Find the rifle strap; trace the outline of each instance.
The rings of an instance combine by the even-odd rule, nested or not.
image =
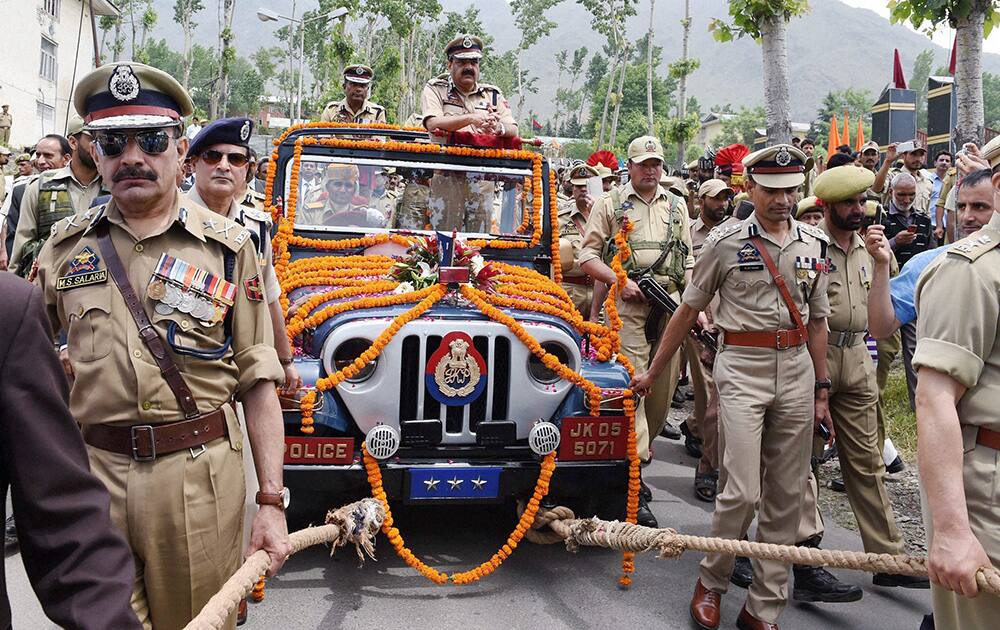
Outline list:
[[[783,277],[779,272],[762,239],[760,236],[754,236],[749,239],[758,251],[770,274],[774,280],[779,292],[789,311],[790,316],[797,329],[806,334],[806,328],[805,324]]]
[[[188,420],[201,415],[196,402],[177,365],[171,356],[162,340],[150,321],[128,278],[127,273],[116,251],[111,239],[107,222],[102,220],[97,227],[97,235],[98,245],[104,257],[110,274],[138,328],[139,336],[150,352],[168,386],[174,395]]]

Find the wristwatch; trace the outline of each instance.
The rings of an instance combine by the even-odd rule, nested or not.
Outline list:
[[[255,496],[255,502],[259,505],[270,505],[278,507],[283,510],[289,506],[290,500],[290,492],[288,488],[284,487],[277,493],[269,493],[258,491]]]
[[[832,387],[832,381],[828,377],[824,379],[816,379],[815,384],[815,390],[823,389],[830,390]]]

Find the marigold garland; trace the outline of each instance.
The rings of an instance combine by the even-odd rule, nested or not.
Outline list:
[[[518,523],[505,542],[490,559],[470,570],[452,575],[438,571],[424,562],[407,547],[399,530],[395,527],[387,495],[384,489],[380,466],[377,460],[370,455],[362,444],[363,459],[373,496],[382,503],[385,513],[382,529],[393,547],[406,564],[436,584],[452,583],[461,585],[473,583],[491,574],[512,554],[534,522],[542,499],[547,495],[551,478],[556,468],[556,453],[552,452],[546,455],[540,465],[540,472],[532,495]]]
[[[251,593],[251,597],[254,602],[259,603],[264,600],[265,594],[265,578],[261,577],[254,585]]]
[[[550,170],[550,189],[549,193],[550,203],[550,223],[551,239],[553,244],[552,249],[552,261],[551,265],[552,277],[556,285],[562,282],[561,254],[559,244],[559,234],[558,211],[555,206],[558,192],[556,174]]]

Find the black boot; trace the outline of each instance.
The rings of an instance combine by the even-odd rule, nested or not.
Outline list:
[[[793,569],[794,577],[793,599],[805,602],[817,602],[836,603],[857,601],[863,598],[862,588],[839,581],[833,574],[821,567],[795,565]]]
[[[686,420],[679,425],[680,432],[684,437],[684,444],[686,452],[695,459],[700,459],[702,456],[702,449],[701,440],[696,437],[692,434]]]
[[[929,579],[925,576],[909,576],[897,574],[881,573],[876,573],[873,577],[873,584],[877,586],[888,587],[898,587],[916,589],[929,589]]]
[[[682,436],[681,432],[674,426],[668,421],[663,424],[664,425],[660,432],[659,436],[672,440],[679,440]]]
[[[657,520],[649,508],[646,500],[640,495],[636,519],[636,523],[639,525],[652,528],[658,528],[658,522]]]
[[[682,408],[687,400],[684,392],[681,387],[677,387],[673,394],[671,403],[671,407],[676,408]]]
[[[746,589],[752,584],[753,578],[753,568],[750,559],[746,557],[736,556],[732,574],[730,577],[730,582],[739,587]]]
[[[648,502],[652,500],[652,495],[651,491],[647,485],[640,479],[640,485],[639,496],[641,500]]]

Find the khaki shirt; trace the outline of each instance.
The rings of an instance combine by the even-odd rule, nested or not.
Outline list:
[[[12,115],[9,113],[0,113],[0,128],[10,128],[12,125]]]
[[[220,360],[205,360],[171,352],[202,414],[218,408],[262,381],[284,382],[284,375],[273,346],[272,325],[266,303],[253,295],[250,287],[259,282],[260,272],[247,230],[176,194],[171,221],[157,232],[140,239],[128,227],[114,202],[57,222],[54,232],[41,250],[37,284],[41,287],[54,329],[67,331],[69,356],[76,374],[70,397],[70,409],[80,424],[157,423],[180,420],[184,415],[143,341],[121,294],[109,273],[103,281],[57,289],[59,278],[74,275],[71,266],[86,247],[96,255],[89,260],[100,271],[108,268],[98,244],[96,225],[109,222],[111,239],[133,286],[158,334],[166,344],[168,323],[176,324],[177,343],[203,350],[215,350],[225,342],[226,332],[222,322],[207,327],[178,309],[164,316],[154,310],[155,301],[147,296],[147,287],[161,254],[167,253],[220,278],[225,278],[224,249],[236,254],[232,282],[237,287],[230,313],[232,343]]]
[[[386,123],[385,108],[366,99],[359,111],[356,112],[350,109],[346,99],[329,103],[322,112],[321,121],[330,122],[373,123]]]
[[[735,222],[712,232],[706,240],[691,281],[683,293],[682,301],[698,311],[705,310],[717,292],[721,299],[713,312],[716,326],[726,331],[770,331],[795,328],[788,309],[770,273],[750,239],[759,235],[781,274],[786,280],[790,292],[804,322],[829,316],[828,277],[823,268],[826,256],[826,234],[816,228],[789,218],[790,230],[784,243],[780,244],[762,228],[754,212],[745,220]]]
[[[713,227],[708,226],[700,216],[691,224],[692,253],[696,263],[704,246],[705,241],[712,230],[716,227],[724,227],[737,220],[731,216],[726,216],[720,223]]]
[[[831,331],[861,332],[868,329],[868,300],[874,264],[864,245],[864,241],[858,233],[853,233],[850,247],[846,253],[824,228],[829,238],[828,257],[830,262],[828,295],[830,304],[830,313],[828,317],[828,326]],[[825,222],[819,225],[824,226]]]
[[[270,235],[270,217],[262,212],[256,212],[253,206],[248,207],[242,204],[237,204],[234,199],[230,205],[226,218],[250,230],[258,263],[262,273],[265,298],[265,302],[269,304],[280,298],[281,290],[274,267]],[[195,185],[184,195],[192,203],[208,209],[208,205],[202,200]]]
[[[925,216],[930,216],[933,210],[930,206],[930,202],[933,191],[933,183],[922,168],[916,172],[911,172],[903,168],[893,168],[888,172],[885,184],[885,191],[882,197],[882,203],[887,209],[892,198],[891,191],[891,184],[896,175],[902,172],[906,172],[913,176],[916,181],[916,195],[913,207],[914,211]]]
[[[424,86],[421,98],[421,123],[426,127],[427,119],[433,117],[464,115],[482,111],[495,111],[506,130],[517,130],[517,124],[511,112],[508,102],[499,89],[491,85],[480,83],[467,95],[451,82],[450,76],[432,79]],[[472,131],[471,126],[466,126],[456,131]]]
[[[678,198],[659,186],[651,204],[645,202],[636,192],[630,182],[620,188],[620,196],[625,217],[629,219],[633,227],[629,235],[629,242],[662,242],[672,237],[674,223],[679,222],[682,232],[682,238],[688,249],[683,265],[684,270],[694,268],[689,218],[685,205]],[[601,259],[607,238],[617,233],[621,227],[615,217],[614,202],[611,193],[605,193],[594,205],[589,216],[577,264],[582,265],[590,260]],[[633,253],[636,265],[641,268],[655,263],[661,252],[656,249],[635,249]],[[661,269],[669,265],[676,252],[672,252],[662,264]],[[678,199],[675,210],[670,212],[671,199]]]
[[[563,273],[563,276],[578,277],[586,277],[585,273],[580,269],[578,259],[585,231],[587,220],[577,206],[575,200],[571,199],[567,201],[561,201],[558,206],[559,238],[571,242],[574,260],[572,270]]]
[[[10,268],[15,269],[20,260],[24,245],[29,242],[38,238],[37,230],[38,220],[38,206],[40,179],[36,178],[33,182],[26,187],[22,199],[16,233],[11,253]],[[87,184],[80,183],[73,173],[69,164],[53,173],[51,182],[65,181],[75,213],[79,213],[88,209],[92,202],[103,192],[103,182],[99,175],[92,181]]]
[[[926,367],[950,376],[968,390],[958,402],[958,414],[962,424],[979,426],[1000,432],[1000,415],[996,411],[1000,398],[1000,330],[997,325],[1000,314],[1000,220],[1000,214],[994,213],[990,221],[983,229],[958,242],[930,264],[921,276],[916,289],[917,310],[917,346],[912,360],[914,369]],[[960,317],[956,317],[956,305],[960,305]]]

